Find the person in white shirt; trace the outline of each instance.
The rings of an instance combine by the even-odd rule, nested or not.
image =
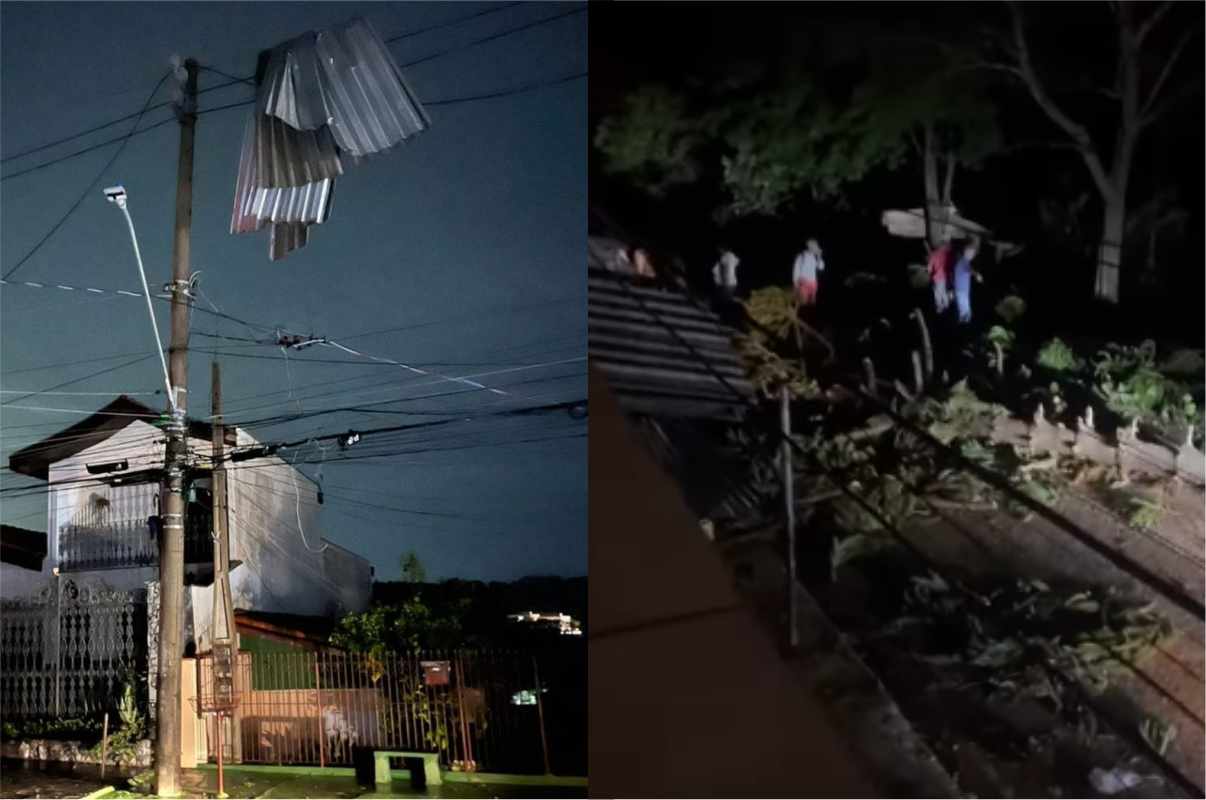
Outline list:
[[[719,292],[730,297],[736,293],[738,286],[737,270],[741,260],[730,250],[722,248],[718,260],[712,270],[712,274],[715,286]]]
[[[806,249],[797,255],[793,267],[793,284],[803,305],[815,305],[818,287],[818,273],[824,270],[824,263],[820,246],[816,239],[808,239]]]

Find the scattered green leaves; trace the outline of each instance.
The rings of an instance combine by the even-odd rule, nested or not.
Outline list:
[[[1071,348],[1059,338],[1054,338],[1042,346],[1038,354],[1037,363],[1044,368],[1057,372],[1076,371],[1082,368],[1083,363]]]

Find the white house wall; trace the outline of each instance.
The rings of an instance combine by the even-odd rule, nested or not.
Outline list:
[[[334,545],[315,553],[322,545],[316,485],[277,456],[228,464],[228,498],[232,560],[243,562],[230,573],[235,608],[268,612],[332,616],[367,608],[371,586],[371,568],[366,560]],[[157,512],[158,486],[134,485],[112,489],[87,472],[86,465],[127,460],[129,472],[162,467],[164,452],[164,431],[137,419],[103,441],[71,457],[50,465],[47,537],[48,554],[41,573],[24,570],[0,573],[0,595],[14,598],[46,585],[60,559],[60,530],[89,505],[94,494],[119,503],[123,516],[146,518]],[[158,566],[68,571],[63,574],[80,582],[100,581],[114,589],[136,589],[158,579]],[[209,634],[212,603],[212,589],[192,586],[186,594],[185,627]],[[211,441],[190,436],[190,451],[209,456]],[[245,447],[258,442],[240,429],[237,444]],[[299,531],[299,516],[308,547]]]
[[[322,544],[316,486],[279,458],[271,457],[235,463],[228,471],[227,489],[231,534],[231,559],[244,562],[231,572],[231,588],[235,608],[272,612],[330,616],[343,611],[339,585],[325,576],[323,553],[316,552]]]
[[[126,508],[127,515],[138,513],[144,519],[156,513],[157,485],[143,484],[111,488],[88,473],[86,468],[88,464],[128,461],[128,472],[159,468],[163,463],[165,446],[163,431],[141,420],[136,420],[104,440],[66,459],[49,465],[48,480],[53,488],[49,494],[47,536],[48,557],[44,561],[43,573],[48,577],[61,558],[60,532],[81,510],[86,509],[94,494],[108,498],[113,490],[140,496],[139,509]],[[158,568],[152,566],[75,571],[64,574],[80,581],[100,580],[115,589],[129,590],[143,587],[147,581],[158,579]],[[188,446],[195,452],[207,452],[210,445],[208,441],[191,437]]]

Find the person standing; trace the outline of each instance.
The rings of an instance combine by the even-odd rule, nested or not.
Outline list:
[[[950,305],[950,291],[949,287],[950,267],[954,249],[950,240],[946,240],[931,252],[928,264],[928,268],[933,288],[935,307],[938,314],[943,314]]]
[[[816,303],[818,288],[818,273],[824,270],[824,263],[821,249],[817,240],[811,238],[807,241],[806,249],[797,255],[793,267],[793,283],[803,305],[810,306]]]
[[[722,248],[718,260],[711,271],[717,292],[726,299],[732,299],[736,294],[738,286],[737,270],[741,260],[730,250]]]
[[[960,257],[954,268],[954,286],[959,323],[969,323],[972,317],[970,296],[973,273],[971,264],[977,254],[978,246],[974,240],[964,246]]]

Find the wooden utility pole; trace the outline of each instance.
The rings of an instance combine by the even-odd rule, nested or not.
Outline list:
[[[198,64],[190,58],[183,64],[187,74],[182,105],[179,109],[180,139],[172,261],[171,304],[171,335],[169,351],[169,378],[175,402],[166,432],[165,474],[162,492],[164,499],[159,571],[160,595],[157,713],[156,788],[159,797],[178,797],[181,726],[181,649],[183,593],[183,558],[186,502],[184,493],[187,458],[187,359],[193,166]]]
[[[788,646],[793,651],[798,648],[799,640],[797,621],[796,592],[796,554],[794,481],[791,440],[791,397],[789,388],[785,385],[781,390],[781,428],[783,436],[782,455],[782,462],[786,517],[786,590],[788,637]]]
[[[220,368],[216,359],[211,366],[212,418],[212,513],[214,549],[214,577],[211,620],[211,684],[215,699],[220,702],[225,701],[230,708],[229,717],[219,713],[216,718],[219,747],[219,778],[221,783],[222,747],[222,728],[226,719],[237,720],[237,639],[229,574],[230,566],[230,549],[227,492],[227,479],[224,462],[225,427],[223,423]],[[239,737],[232,734],[229,740],[232,750],[232,762],[241,760]]]

